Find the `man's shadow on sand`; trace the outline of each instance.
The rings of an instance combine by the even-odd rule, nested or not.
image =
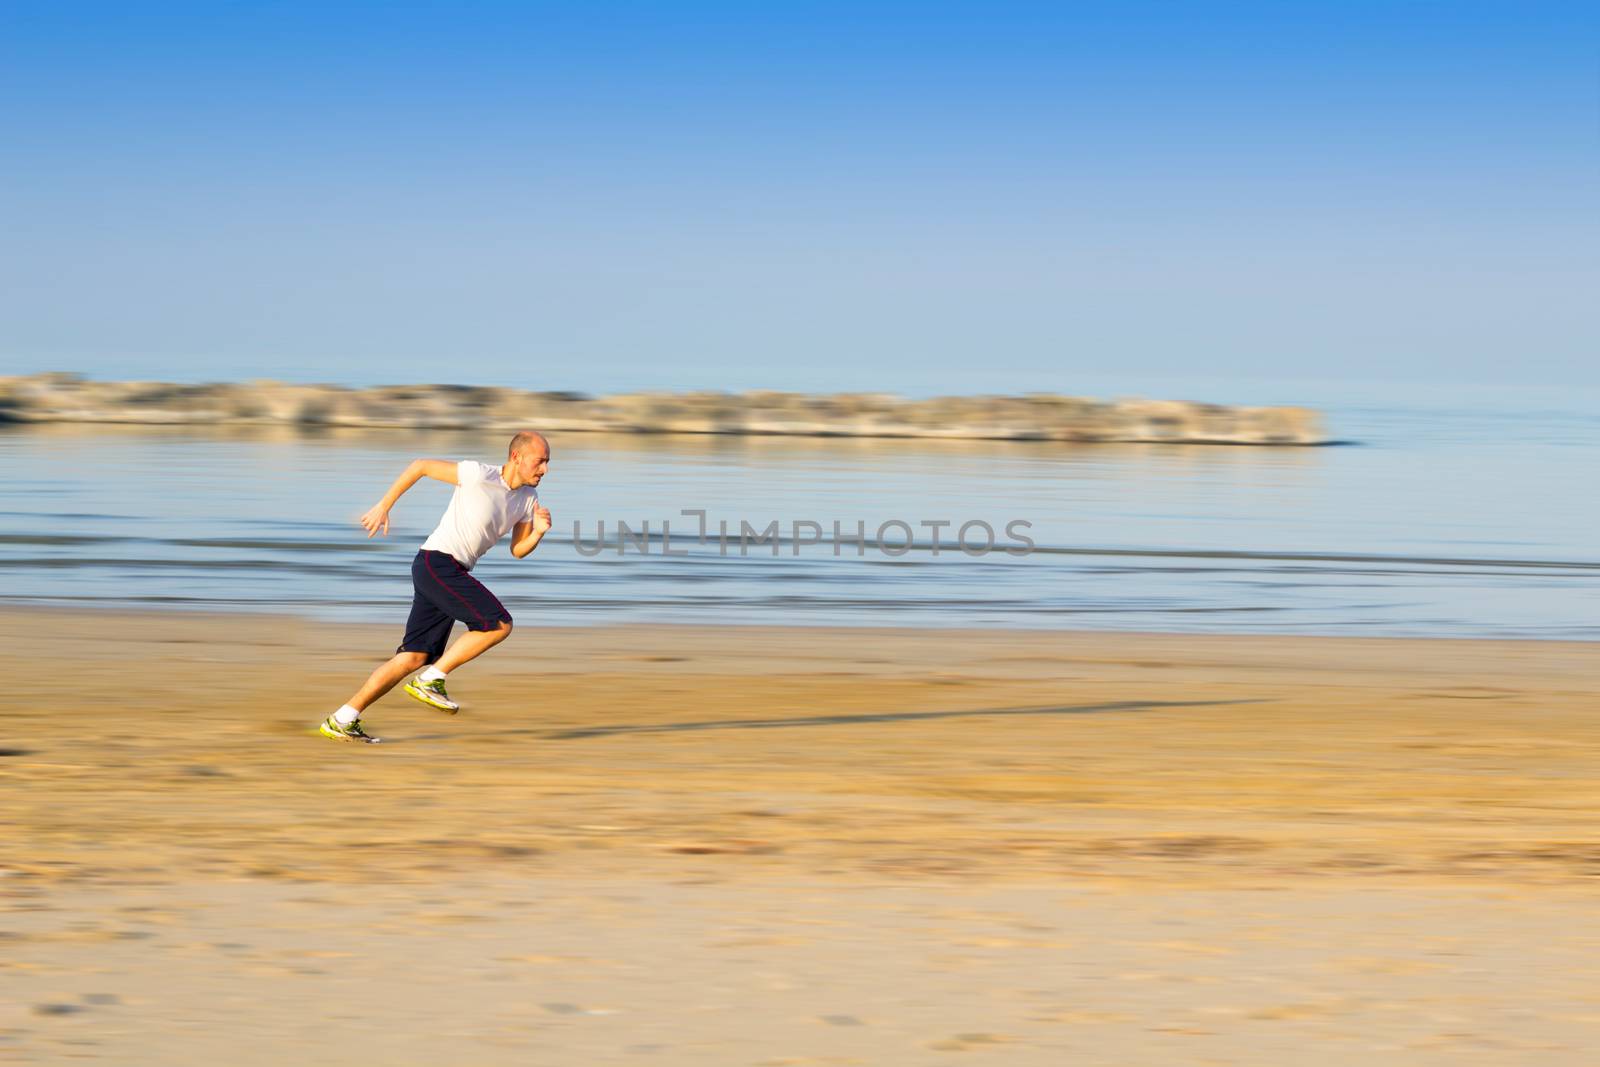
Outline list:
[[[524,728],[494,731],[494,736],[529,735],[545,740],[579,740],[614,736],[722,730],[748,730],[846,726],[897,722],[989,717],[1020,717],[1131,713],[1170,708],[1209,707],[1270,702],[1265,699],[1180,701],[1132,701],[1087,705],[1053,705],[952,710],[823,715],[776,718],[706,720],[658,724],[625,724],[558,730]],[[408,740],[461,739],[461,735],[431,734],[414,736]]]

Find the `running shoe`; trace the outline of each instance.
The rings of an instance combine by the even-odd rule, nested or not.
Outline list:
[[[355,741],[369,743],[379,743],[382,739],[366,733],[362,727],[359,720],[354,721],[347,725],[341,724],[331,715],[319,726],[319,733],[324,736],[335,740],[346,741]]]
[[[447,695],[443,678],[423,683],[418,675],[405,684],[404,691],[415,699],[436,709],[455,715],[461,706]]]

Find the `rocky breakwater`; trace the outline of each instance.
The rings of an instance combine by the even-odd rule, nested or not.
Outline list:
[[[635,393],[596,397],[570,392],[532,392],[506,388],[444,385],[386,386],[360,389],[263,381],[193,385],[92,381],[73,374],[56,373],[0,379],[0,422],[54,422],[400,428],[513,429],[530,425],[554,431],[873,437],[1306,446],[1329,443],[1316,412],[1300,407],[1251,407],[1136,399],[1105,401],[1059,395],[941,397],[917,400],[882,394],[800,394],[762,391],[744,392]]]

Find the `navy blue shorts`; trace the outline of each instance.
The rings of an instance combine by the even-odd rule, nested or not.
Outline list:
[[[438,660],[445,649],[453,622],[460,620],[471,631],[497,630],[500,623],[512,623],[512,617],[498,599],[451,556],[438,551],[421,550],[411,566],[415,593],[403,641],[396,652],[420,652],[426,654],[430,664]]]

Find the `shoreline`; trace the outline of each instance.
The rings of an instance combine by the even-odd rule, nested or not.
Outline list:
[[[515,616],[520,629],[588,634],[613,630],[741,633],[756,631],[869,635],[923,635],[954,638],[972,634],[987,637],[1002,634],[1070,640],[1102,636],[1108,639],[1173,639],[1215,641],[1427,643],[1550,646],[1600,652],[1600,640],[1548,637],[1418,634],[1281,633],[1268,626],[1260,630],[1198,631],[1123,628],[1087,624],[1081,627],[953,624],[893,625],[838,622],[816,623],[637,621],[610,621],[597,612],[593,622],[539,623],[525,612]],[[0,616],[35,612],[160,619],[277,620],[305,626],[378,631],[401,630],[409,601],[398,597],[386,619],[371,617],[345,619],[307,612],[300,608],[222,608],[204,602],[141,604],[126,601],[75,603],[59,598],[22,599],[0,601]]]
[[[476,821],[449,796],[397,852],[344,852],[351,830],[320,831],[294,861],[273,836],[230,836],[248,855],[216,872],[280,865],[310,878],[406,875],[431,837],[460,835],[492,867],[526,847],[558,866],[613,857],[671,864],[675,844],[702,842],[714,864],[860,877],[947,873],[1000,882],[1058,876],[1308,883],[1358,870],[1367,878],[1571,883],[1600,862],[1579,814],[1600,792],[1581,769],[1600,746],[1600,724],[1588,713],[1600,676],[1594,642],[1086,632],[666,626],[519,627],[507,644],[462,670],[452,689],[468,710],[442,718],[395,692],[369,710],[365,721],[391,744],[352,750],[308,733],[394,647],[398,625],[319,623],[292,617],[3,609],[0,630],[15,659],[48,682],[36,700],[9,713],[0,775],[22,777],[22,827],[60,827],[50,810],[100,809],[51,768],[75,766],[124,804],[107,826],[144,807],[153,814],[201,789],[225,804],[302,803],[320,787],[408,791],[405,768],[438,760],[482,791],[530,789],[547,804],[531,828],[502,812]],[[134,828],[109,852],[92,817],[59,860],[61,877],[118,869],[112,854],[162,843]],[[888,864],[866,837],[814,838],[841,806],[859,803],[901,832]],[[579,847],[563,824],[631,824]],[[816,818],[770,819],[747,812],[794,802]],[[56,739],[57,721],[115,743]],[[343,784],[322,777],[332,765],[364,768]],[[296,781],[308,792],[297,801],[283,789]],[[587,797],[580,815],[563,797]],[[264,798],[243,783],[273,784]]]
[[[383,745],[335,744],[311,730],[395,646],[396,627],[231,614],[0,609],[0,634],[28,689],[0,718],[0,861],[0,1058],[265,1066],[314,1055],[317,1063],[521,1065],[551,1049],[584,1064],[888,1064],[944,1058],[1027,1067],[1194,1061],[1338,1067],[1361,1049],[1407,1067],[1484,1061],[1577,1067],[1594,1045],[1592,912],[1596,884],[1600,665],[1594,643],[800,627],[520,627],[504,645],[451,675],[461,715],[444,716],[393,692],[364,717]]]

